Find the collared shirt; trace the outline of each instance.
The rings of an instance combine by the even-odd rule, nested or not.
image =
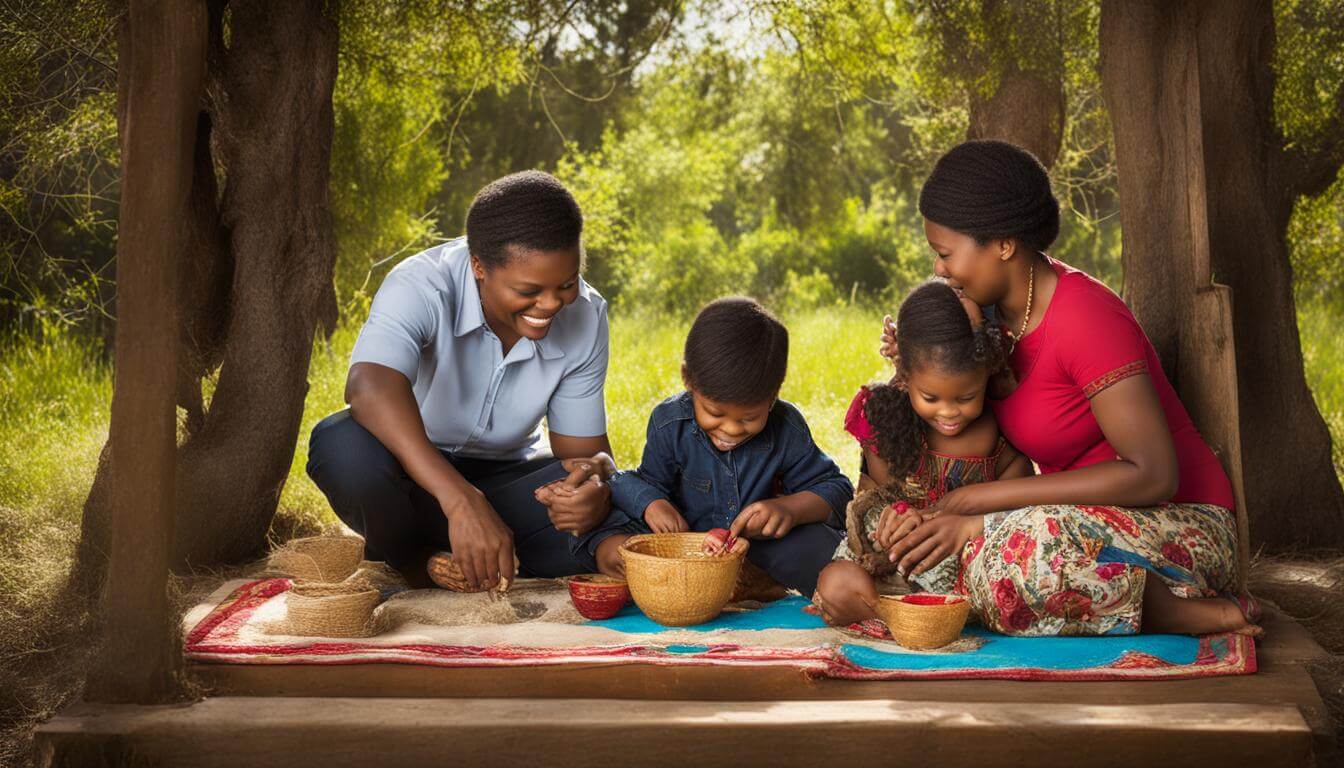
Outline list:
[[[612,504],[635,519],[641,519],[648,505],[659,498],[671,501],[695,532],[728,526],[744,507],[761,500],[808,490],[829,503],[832,513],[826,523],[842,529],[846,507],[853,495],[853,486],[835,463],[814,442],[804,418],[795,406],[782,400],[776,402],[761,433],[731,451],[719,452],[695,420],[690,392],[685,392],[659,403],[650,416],[642,462],[637,470],[620,472],[611,480]]]
[[[543,415],[550,430],[563,435],[589,437],[606,433],[604,389],[609,347],[606,301],[592,287],[579,280],[579,297],[556,315],[546,336],[538,341],[522,338],[504,356],[501,342],[486,324],[465,238],[456,238],[406,259],[391,270],[374,297],[370,314],[354,346],[350,363],[375,363],[400,371],[411,382],[429,439],[441,449],[461,456],[494,459],[524,459],[536,453]]]

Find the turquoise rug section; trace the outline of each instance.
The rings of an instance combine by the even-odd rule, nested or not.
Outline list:
[[[1116,664],[1127,654],[1138,652],[1175,666],[1194,665],[1200,654],[1200,638],[1174,635],[1151,635],[1031,638],[1005,636],[971,625],[965,631],[966,635],[982,638],[985,643],[975,650],[956,653],[909,652],[892,643],[890,651],[878,650],[865,645],[843,644],[840,650],[848,660],[859,667],[876,670],[970,670],[1029,669],[1063,671],[1103,668]],[[826,627],[822,619],[802,611],[809,601],[801,597],[791,597],[764,605],[760,610],[726,613],[708,623],[675,629],[709,632],[715,630],[814,629]],[[648,618],[632,603],[611,619],[589,623],[629,633],[658,633],[670,629]],[[668,647],[670,651],[681,653],[705,653],[709,646],[682,645]]]

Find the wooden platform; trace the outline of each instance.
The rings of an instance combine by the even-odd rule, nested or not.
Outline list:
[[[151,765],[305,766],[454,764],[597,765],[814,765],[873,760],[900,765],[994,765],[1086,762],[1090,765],[1301,765],[1335,760],[1332,724],[1303,662],[1323,652],[1299,625],[1271,612],[1257,675],[1184,681],[1121,683],[1026,683],[1006,681],[859,682],[803,679],[794,671],[775,669],[675,668],[640,665],[503,669],[450,669],[402,665],[276,666],[192,665],[187,673],[211,694],[204,702],[170,707],[74,707],[44,726],[37,737],[51,764],[72,765],[133,755]]]

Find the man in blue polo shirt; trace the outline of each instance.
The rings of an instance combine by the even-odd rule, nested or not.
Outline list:
[[[365,537],[368,557],[387,561],[417,587],[429,584],[425,565],[436,550],[451,550],[451,560],[465,589],[488,589],[512,578],[516,562],[525,576],[555,576],[597,570],[586,550],[570,546],[573,537],[594,529],[608,514],[610,493],[600,476],[578,467],[603,467],[599,454],[609,454],[603,390],[609,354],[606,301],[580,278],[582,215],[570,192],[548,173],[526,172],[502,178],[479,191],[466,217],[467,235],[408,258],[393,269],[380,287],[352,354],[344,397],[351,408],[326,418],[313,429],[307,470],[344,522]],[[547,508],[534,499],[535,489],[567,479],[572,485]],[[546,418],[549,454],[540,448],[542,418]]]

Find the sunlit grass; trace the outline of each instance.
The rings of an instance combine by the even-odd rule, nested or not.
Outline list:
[[[1344,309],[1318,299],[1299,306],[1298,319],[1306,376],[1317,405],[1330,430],[1333,444],[1333,462],[1337,474],[1344,478],[1344,345],[1340,344],[1339,329],[1344,326]]]

